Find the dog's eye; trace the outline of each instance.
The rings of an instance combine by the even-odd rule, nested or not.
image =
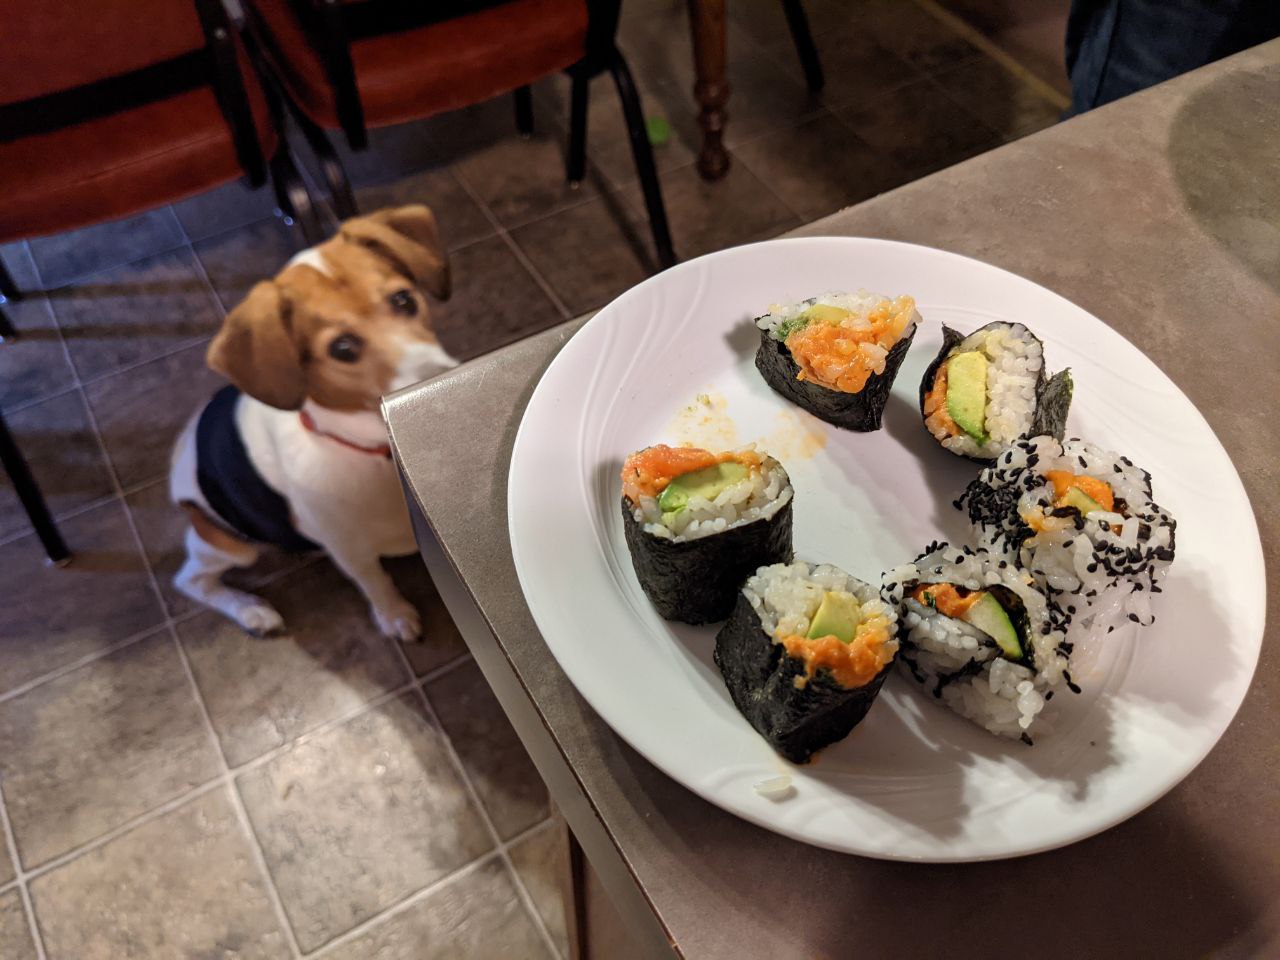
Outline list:
[[[405,316],[414,316],[418,311],[418,303],[409,290],[399,290],[388,296],[387,302],[395,313]]]
[[[360,357],[364,348],[364,340],[353,334],[347,333],[337,336],[329,345],[328,352],[331,357],[341,362],[348,363],[355,363]]]

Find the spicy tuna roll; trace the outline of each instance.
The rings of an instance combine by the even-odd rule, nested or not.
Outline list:
[[[814,752],[846,736],[871,708],[898,649],[895,612],[878,597],[877,589],[830,565],[815,565],[799,561],[762,566],[742,585],[731,617],[717,636],[714,657],[735,705],[752,726],[784,757],[796,763],[806,762]]]
[[[904,670],[932,698],[996,734],[1030,740],[1033,724],[1062,680],[1073,686],[1068,670],[1068,658],[1061,646],[1065,638],[1045,597],[1030,574],[1008,558],[983,548],[954,547],[936,542],[915,561],[887,573],[882,590],[883,599],[899,611],[900,662]]]
[[[640,585],[663,618],[696,624],[722,620],[729,616],[738,588],[751,571],[764,564],[792,559],[792,488],[786,472],[778,461],[750,447],[720,454],[697,448],[655,445],[628,456],[622,471],[622,510],[626,540]]]
[[[992,466],[983,470],[958,501],[987,543],[1016,552],[1020,561],[1044,585],[1069,628],[1069,642],[1075,643],[1091,632],[1104,633],[1128,622],[1147,625],[1154,619],[1149,605],[1174,557],[1176,520],[1152,499],[1151,475],[1124,457],[1077,439],[1060,442],[1048,436],[1021,440]]]
[[[1017,438],[1028,435],[1063,436],[1072,393],[1072,383],[1068,370],[1046,377],[1043,344],[1026,326],[1017,323],[993,322],[966,336],[943,325],[943,346],[924,374],[920,388],[920,406],[927,430],[947,451],[976,460],[991,461],[1005,451]]]
[[[846,429],[864,431],[880,429],[882,413],[898,369],[909,348],[920,320],[913,298],[904,296],[892,299],[863,291],[857,294],[833,293],[791,305],[775,305],[756,321],[761,337],[755,363],[766,382],[780,395],[827,422]]]

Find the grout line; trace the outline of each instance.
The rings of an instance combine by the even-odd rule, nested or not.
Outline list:
[[[468,797],[474,806],[500,857],[515,887],[517,895],[552,957],[559,957],[559,952],[527,889],[511,861],[506,844],[497,830],[455,748],[451,737],[439,718],[422,684],[415,684],[415,691],[430,721],[440,732],[447,757],[461,781]],[[396,644],[397,650],[406,666],[412,674],[412,668],[401,644]]]
[[[309,960],[320,957],[352,941],[374,926],[403,912],[442,889],[481,869],[490,861],[499,857],[498,850],[489,850],[444,876],[425,886],[331,939],[304,956]]]
[[[1018,78],[1035,88],[1037,92],[1060,110],[1066,110],[1070,105],[1070,100],[1037,74],[1031,71],[1018,60],[959,16],[943,8],[934,0],[913,0],[916,4],[936,19],[951,29]]]
[[[27,883],[27,877],[19,861],[16,839],[8,815],[2,784],[0,784],[0,829],[11,853],[12,863],[16,874],[15,879],[9,886],[16,886],[27,917],[29,929],[35,948],[38,960],[46,960],[46,955],[42,935],[37,922],[32,901]]]
[[[478,206],[521,265],[550,300],[563,319],[570,319],[573,315],[558,295],[511,237],[509,232],[493,213],[490,207],[479,195],[459,170],[451,166],[450,171],[455,179],[472,200]]]
[[[6,691],[0,693],[0,704],[19,697],[44,684],[55,680],[132,645],[147,639],[163,630],[168,625],[165,620],[105,647],[90,653]]]
[[[226,791],[265,887],[269,899],[292,955],[296,959],[302,955],[296,936],[267,863],[264,851],[251,823],[236,785],[215,727],[186,652],[174,629],[170,628],[170,638],[177,653],[208,736],[222,770],[219,781],[225,785]]]
[[[421,676],[414,682],[425,684],[431,682],[461,666],[471,659],[471,655],[468,651],[439,666],[434,668]]]

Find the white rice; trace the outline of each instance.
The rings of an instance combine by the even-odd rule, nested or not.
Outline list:
[[[854,327],[858,327],[860,318],[862,327],[871,325],[864,319],[870,312],[883,304],[892,302],[892,298],[860,289],[857,293],[829,292],[818,297],[790,304],[775,304],[770,306],[769,311],[754,321],[759,328],[773,335],[784,322],[797,317],[815,305],[831,306],[849,311],[853,315],[847,322]],[[917,311],[901,335],[906,336],[920,319]]]
[[[913,563],[904,565],[886,573],[882,595],[887,602],[900,608],[900,636],[904,644],[899,660],[903,673],[921,686],[929,695],[993,733],[1027,740],[1048,700],[1064,680],[1069,681],[1067,657],[1058,648],[1065,636],[1055,627],[1051,610],[1029,574],[1019,569],[1007,557],[987,551],[937,544]],[[944,616],[907,596],[920,583],[951,583],[974,591],[1000,584],[1018,594],[1029,616],[1033,667],[1005,660],[986,635],[966,623]]]
[[[984,427],[988,435],[988,443],[980,444],[967,434],[949,435],[941,423],[926,419],[926,426],[943,447],[956,454],[986,459],[994,458],[1007,449],[1013,441],[1030,431],[1036,408],[1036,389],[1044,367],[1042,344],[1023,324],[990,324],[969,335],[950,351],[949,355],[980,350],[988,357],[987,396]]]
[[[642,523],[644,532],[660,538],[684,542],[716,534],[763,519],[771,518],[791,500],[793,493],[788,476],[779,462],[765,455],[759,467],[753,467],[746,478],[726,488],[716,498],[691,497],[683,510],[663,515],[656,497],[642,497],[639,505],[632,508],[635,521]]]
[[[833,565],[796,561],[790,564],[775,564],[759,568],[744,584],[743,593],[759,618],[764,631],[772,637],[807,634],[813,617],[828,591],[842,591],[853,595],[861,605],[861,616],[864,621],[874,616],[886,616],[891,636],[895,630],[896,614],[892,606],[884,603],[875,587],[847,574]],[[890,639],[885,649],[891,653],[897,650],[897,640]]]
[[[1017,557],[1048,593],[1067,629],[1068,650],[1087,636],[1104,634],[1130,622],[1145,626],[1153,622],[1151,595],[1162,591],[1160,585],[1174,556],[1176,520],[1151,500],[1150,476],[1126,458],[1075,438],[1062,444],[1050,437],[1036,437],[1019,443],[973,481],[962,500],[967,500],[971,520],[985,545],[1001,550],[1021,541]],[[1026,517],[1052,511],[1056,492],[1043,475],[1050,470],[1063,470],[1104,480],[1123,503],[1124,513],[1095,511],[1084,517],[1050,518],[1055,528],[1034,533],[1024,525]]]

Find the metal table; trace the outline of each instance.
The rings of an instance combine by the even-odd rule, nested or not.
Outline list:
[[[883,862],[825,852],[763,831],[716,809],[665,777],[621,742],[577,695],[538,635],[518,586],[508,544],[505,503],[509,453],[525,404],[542,371],[581,321],[574,321],[389,398],[385,412],[413,506],[422,553],[466,639],[629,931],[632,949],[639,955],[700,957],[1007,956],[1016,951],[1040,958],[1110,956],[1280,956],[1280,651],[1268,642],[1241,713],[1205,762],[1165,798],[1117,828],[1058,851],[997,863],[946,866]],[[1025,275],[1074,300],[1140,345],[1198,405],[1232,456],[1256,509],[1272,580],[1280,512],[1280,390],[1274,373],[1280,354],[1280,44],[1279,40],[1012,144],[812,224],[797,233],[877,236],[924,243],[971,255]],[[1267,612],[1274,625],[1280,593],[1272,583]]]

